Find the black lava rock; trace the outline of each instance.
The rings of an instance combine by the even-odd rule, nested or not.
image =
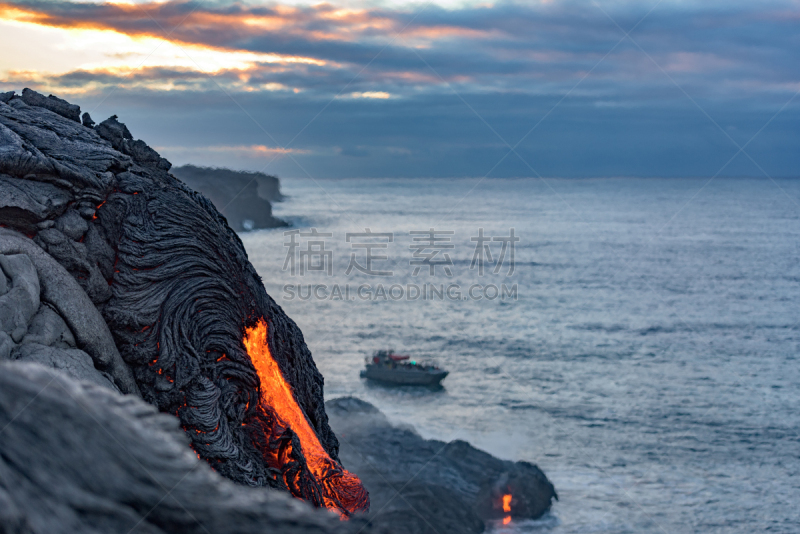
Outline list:
[[[80,107],[52,95],[47,97],[31,89],[25,88],[22,93],[22,100],[27,104],[31,106],[35,106],[44,108],[69,119],[80,123]]]
[[[285,493],[237,485],[218,475],[188,447],[188,441],[176,418],[159,412],[134,396],[122,396],[108,388],[73,380],[59,372],[32,363],[0,363],[0,509],[0,532],[24,534],[142,533],[157,534],[209,534],[274,532],[284,534],[351,534],[373,532],[361,521],[341,522],[334,514],[319,511]]]
[[[341,443],[340,456],[360,477],[370,494],[372,511],[369,517],[371,524],[404,533],[447,534],[479,533],[484,531],[485,522],[509,516],[513,519],[535,519],[547,512],[557,495],[552,484],[538,467],[527,462],[513,462],[501,460],[460,440],[447,443],[435,440],[425,440],[411,429],[394,427],[376,407],[357,398],[347,397],[328,401],[326,405],[332,427],[336,430]],[[510,514],[503,511],[502,496],[512,494]]]
[[[84,112],[82,116],[82,124],[87,127],[89,128],[93,128],[95,124],[90,115],[88,112]]]

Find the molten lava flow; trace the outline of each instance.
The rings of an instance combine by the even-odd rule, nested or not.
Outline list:
[[[512,496],[511,494],[505,494],[502,498],[502,505],[504,513],[510,514],[511,510],[511,506]],[[503,524],[506,525],[511,522],[511,515],[506,515],[503,520]]]
[[[332,460],[322,446],[316,433],[312,428],[304,413],[295,400],[290,384],[285,379],[277,363],[271,355],[267,342],[267,325],[265,319],[260,319],[255,327],[246,329],[244,344],[259,377],[261,386],[260,404],[274,411],[280,420],[281,426],[290,428],[299,439],[307,465],[320,487],[326,508],[339,512],[343,519],[353,512],[368,510],[368,499],[359,479]],[[293,486],[287,482],[290,490]]]

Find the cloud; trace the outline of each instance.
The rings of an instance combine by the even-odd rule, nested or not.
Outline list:
[[[110,69],[178,68],[213,74],[243,71],[241,84],[225,85],[226,89],[241,91],[270,91],[280,86],[326,94],[386,92],[395,95],[422,90],[444,92],[453,89],[535,93],[564,91],[591,72],[593,80],[612,79],[623,92],[635,91],[652,81],[663,82],[662,68],[710,95],[725,89],[717,81],[773,83],[776,89],[795,79],[789,66],[797,63],[798,47],[779,47],[780,37],[791,38],[797,6],[783,1],[756,5],[707,3],[704,8],[666,2],[631,34],[655,62],[644,56],[635,44],[624,38],[621,28],[632,28],[650,9],[636,3],[613,4],[608,16],[590,2],[558,2],[539,4],[505,3],[446,9],[437,6],[357,9],[326,3],[311,6],[230,4],[176,1],[123,4],[24,0],[0,5],[0,18],[6,26],[14,24],[61,32],[61,71],[54,71],[51,59],[14,66],[11,57],[3,62],[7,70],[42,71],[43,75]],[[69,55],[83,46],[77,62]]]
[[[218,165],[220,161],[236,161],[240,169],[243,162],[252,169],[262,169],[267,165],[282,157],[311,154],[311,150],[292,148],[286,148],[262,145],[211,145],[209,146],[158,146],[154,147],[160,154],[168,159],[175,165],[182,165],[188,163],[213,166]]]
[[[366,91],[364,92],[353,92],[349,94],[350,99],[351,98],[380,99],[388,99],[392,96],[390,93],[383,91]]]
[[[531,169],[507,149],[538,124],[517,150],[536,171],[561,176],[631,174],[711,174],[737,150],[704,113],[743,144],[800,89],[796,28],[800,7],[791,1],[690,3],[666,0],[648,15],[652,2],[602,2],[605,12],[588,0],[449,5],[384,4],[356,7],[331,3],[297,5],[175,0],[134,4],[23,0],[0,3],[0,87],[19,90],[24,85],[76,99],[97,113],[120,114],[137,127],[136,135],[197,163],[258,167],[279,154],[252,149],[289,145],[292,157],[279,157],[273,164],[289,175],[459,175],[531,175]],[[765,165],[780,175],[796,170],[798,98],[758,138],[770,146],[750,145],[771,158]]]
[[[208,152],[215,153],[223,153],[249,157],[260,157],[281,156],[291,154],[309,154],[310,150],[296,149],[291,149],[279,147],[271,147],[263,145],[239,145],[235,146],[227,145],[213,145],[211,146],[164,146],[156,147],[157,150],[172,154],[195,155]]]

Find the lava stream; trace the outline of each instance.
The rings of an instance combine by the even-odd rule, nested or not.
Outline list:
[[[309,469],[322,489],[322,495],[326,508],[339,512],[343,519],[355,512],[368,510],[368,498],[359,478],[345,470],[327,454],[320,441],[294,397],[291,386],[285,379],[277,363],[271,355],[267,341],[267,323],[262,317],[255,326],[246,329],[244,344],[259,377],[261,386],[261,404],[269,407],[277,414],[284,426],[288,426],[298,437]]]
[[[506,525],[511,522],[511,515],[510,517],[511,508],[512,494],[505,494],[502,498],[502,503],[503,511],[507,514],[503,519],[503,524]]]

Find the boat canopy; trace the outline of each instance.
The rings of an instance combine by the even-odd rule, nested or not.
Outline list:
[[[401,361],[410,359],[410,356],[406,355],[401,355],[391,354],[390,353],[389,358],[394,361]]]

